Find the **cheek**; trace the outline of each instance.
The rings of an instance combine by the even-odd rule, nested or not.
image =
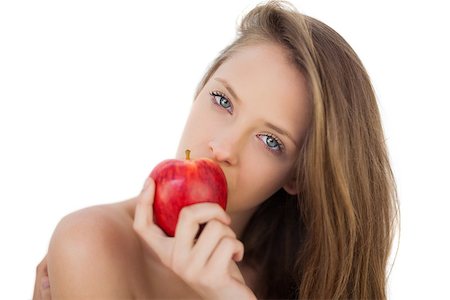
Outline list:
[[[245,174],[245,180],[248,184],[252,184],[259,189],[269,191],[265,193],[273,194],[282,184],[291,164],[290,161],[286,161],[279,158],[270,153],[264,146],[262,141],[258,138],[252,135],[246,150],[243,154],[242,161],[243,174]]]
[[[255,151],[249,151],[249,153],[245,153],[242,158],[235,192],[232,198],[230,198],[230,210],[240,211],[254,208],[263,202],[282,187],[289,169],[289,165],[281,163],[275,159],[268,157],[264,157],[265,153],[255,153]],[[260,152],[265,150],[258,149]]]

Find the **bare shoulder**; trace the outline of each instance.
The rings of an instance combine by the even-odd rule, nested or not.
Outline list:
[[[135,198],[123,202],[111,204],[94,206],[77,211],[66,216],[60,221],[54,232],[49,246],[48,257],[48,269],[52,295],[57,298],[105,297],[109,299],[122,298],[134,298],[136,293],[140,293],[139,280],[145,279],[141,266],[142,258],[141,245],[132,227]]]
[[[107,245],[112,246],[112,243],[118,242],[117,238],[130,238],[129,234],[132,230],[132,226],[133,217],[130,210],[135,202],[135,198],[121,202],[94,206],[85,208],[74,212],[66,216],[60,221],[55,230],[52,241],[56,238],[69,239],[71,240],[80,238],[84,241],[94,238],[97,243],[92,244],[86,243],[87,247],[103,246]]]

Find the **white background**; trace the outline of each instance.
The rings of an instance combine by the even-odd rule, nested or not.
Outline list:
[[[140,190],[145,178],[157,162],[174,156],[179,138],[187,116],[196,86],[209,64],[222,48],[233,40],[238,19],[260,1],[0,1],[0,267],[0,299],[31,299],[36,265],[45,253],[53,230],[62,216],[86,206],[123,200],[136,195]],[[377,1],[369,4],[358,1],[292,1],[300,11],[322,20],[340,33],[358,53],[372,78],[377,94],[401,203],[402,226],[398,253],[389,281],[389,294],[392,299],[424,299],[449,298],[448,284],[450,268],[448,234],[450,228],[449,205],[449,98],[448,85],[449,77],[448,12],[441,1]]]

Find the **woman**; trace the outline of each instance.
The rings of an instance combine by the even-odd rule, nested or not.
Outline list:
[[[150,177],[139,195],[124,202],[88,208],[66,216],[58,225],[51,240],[47,256],[38,267],[35,294],[35,299],[44,298],[210,298],[225,299],[282,298],[386,298],[386,268],[393,235],[397,204],[394,179],[390,167],[377,104],[368,75],[356,54],[340,35],[319,21],[299,13],[288,3],[273,1],[255,8],[243,18],[236,40],[222,51],[201,80],[177,152],[177,158],[183,159],[185,149],[190,149],[193,158],[207,157],[213,159],[222,167],[228,182],[228,205],[226,211],[214,204],[196,204],[182,210],[174,238],[169,238],[153,223],[152,208],[155,185]],[[207,223],[198,240],[194,241],[199,224]]]

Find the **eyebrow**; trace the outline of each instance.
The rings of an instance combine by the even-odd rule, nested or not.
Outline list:
[[[265,126],[270,128],[277,132],[281,135],[283,135],[289,138],[298,149],[299,147],[295,140],[287,131],[280,128],[271,123],[266,121],[264,124]],[[241,99],[239,98],[233,89],[226,80],[216,77],[215,80],[221,82],[236,101],[240,104],[242,103]]]
[[[232,96],[235,100],[241,104],[242,102],[238,96],[236,94],[233,89],[226,80],[225,80],[221,78],[216,77],[215,80],[221,82]]]
[[[290,134],[286,131],[278,127],[271,123],[267,122],[265,122],[264,125],[276,131],[280,134],[285,136],[289,138],[298,149],[299,147],[296,142]]]

